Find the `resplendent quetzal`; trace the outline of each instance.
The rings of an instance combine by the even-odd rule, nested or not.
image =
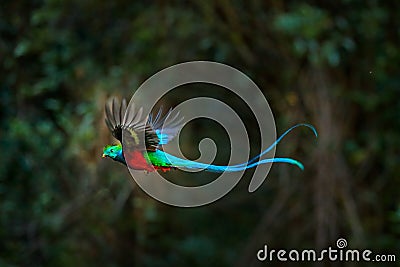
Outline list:
[[[168,171],[176,168],[192,170],[197,169],[201,169],[212,172],[231,172],[240,171],[251,168],[261,164],[272,163],[287,163],[295,165],[304,170],[303,164],[298,161],[290,158],[277,158],[259,159],[276,146],[282,139],[286,135],[295,128],[302,126],[310,128],[317,137],[317,132],[313,126],[308,124],[298,124],[290,128],[276,140],[273,144],[258,155],[247,162],[241,164],[226,166],[210,165],[176,157],[163,151],[161,146],[166,144],[176,136],[182,125],[181,124],[183,118],[179,118],[179,113],[166,121],[166,119],[171,113],[171,109],[163,118],[161,108],[155,117],[150,115],[142,119],[142,108],[136,111],[133,105],[127,108],[126,100],[124,98],[121,103],[116,98],[112,98],[105,104],[106,117],[105,121],[113,136],[120,141],[120,144],[114,145],[107,145],[103,151],[103,157],[108,157],[129,166],[132,169],[152,172],[157,170]],[[124,136],[124,148],[122,145],[122,136]]]

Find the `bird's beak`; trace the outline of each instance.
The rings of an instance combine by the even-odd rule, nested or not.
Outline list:
[[[103,158],[107,157],[106,156],[103,152],[102,157]]]

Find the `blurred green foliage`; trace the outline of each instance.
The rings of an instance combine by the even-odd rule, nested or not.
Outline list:
[[[375,248],[394,253],[399,250],[400,126],[400,38],[398,14],[400,1],[337,1],[201,1],[195,2],[165,1],[62,1],[5,1],[0,3],[0,101],[2,162],[0,169],[0,266],[259,266],[255,254],[265,243],[274,248],[328,247],[340,237],[346,237],[352,247]],[[103,104],[109,95],[130,96],[141,82],[164,67],[190,60],[213,60],[231,65],[248,74],[263,90],[276,116],[279,134],[295,122],[306,121],[316,125],[321,137],[315,144],[308,135],[300,134],[290,137],[277,151],[283,155],[294,155],[306,164],[304,174],[285,166],[274,167],[267,182],[255,194],[246,193],[251,171],[228,196],[211,205],[195,209],[178,209],[158,203],[137,189],[124,166],[100,159],[102,146],[113,141],[104,124]],[[258,146],[257,128],[249,112],[240,115],[248,121],[254,147]],[[188,129],[184,146],[197,150],[195,131]],[[211,96],[230,100],[235,105],[238,100],[228,94],[210,90]],[[171,106],[185,99],[189,94],[176,95],[167,101]],[[205,123],[195,125],[197,133],[211,131]],[[191,177],[174,173],[176,180]]]

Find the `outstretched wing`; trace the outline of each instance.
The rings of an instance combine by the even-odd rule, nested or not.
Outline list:
[[[105,120],[106,124],[114,137],[121,142],[122,142],[122,130],[124,126],[124,122],[123,121],[127,107],[126,100],[124,99],[120,102],[115,98],[110,98],[107,102],[105,106],[105,110],[106,116]],[[140,117],[140,113],[138,117],[139,119]]]
[[[149,116],[148,123],[156,134],[159,140],[159,145],[163,145],[166,144],[174,138],[182,127],[183,117],[179,117],[180,113],[178,112],[174,115],[172,114],[172,110],[171,108],[163,118],[162,115],[162,108],[160,108],[156,116],[154,117],[151,115]]]
[[[165,144],[175,137],[180,128],[182,119],[178,119],[179,113],[171,117],[171,109],[164,118],[161,117],[162,110],[160,109],[155,118],[151,115],[142,119],[143,111],[141,107],[137,112],[132,102],[128,107],[124,98],[120,103],[115,97],[107,101],[105,108],[106,114],[105,121],[113,136],[122,143],[122,135],[124,138],[125,144],[127,144],[130,149],[138,149],[146,147],[146,150],[153,151],[158,148],[159,145]],[[144,136],[144,140],[140,137]]]

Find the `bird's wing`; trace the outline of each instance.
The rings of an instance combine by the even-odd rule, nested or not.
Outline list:
[[[106,124],[111,132],[113,136],[121,142],[122,142],[122,131],[124,124],[123,122],[125,114],[127,107],[126,100],[124,99],[120,102],[115,98],[111,98],[106,102],[105,109],[106,116],[105,120]]]
[[[179,112],[172,116],[172,108],[167,112],[165,116],[162,117],[162,108],[160,108],[156,116],[149,115],[148,123],[151,127],[157,136],[159,140],[159,145],[163,145],[166,144],[174,138],[178,133],[182,126],[183,117],[179,116]]]
[[[113,136],[121,142],[124,137],[124,145],[129,147],[125,147],[133,150],[146,148],[146,150],[153,151],[158,147],[160,140],[155,130],[153,129],[148,116],[142,118],[143,112],[143,107],[136,111],[133,102],[128,107],[124,98],[120,103],[115,97],[107,101],[105,108],[106,114],[105,121]]]

